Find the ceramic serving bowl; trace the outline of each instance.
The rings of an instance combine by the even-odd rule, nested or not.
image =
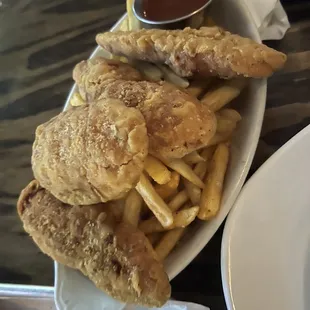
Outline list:
[[[235,134],[232,144],[232,153],[225,181],[222,203],[221,208],[216,217],[207,222],[198,221],[194,224],[180,243],[170,255],[165,262],[165,267],[170,279],[172,279],[177,275],[188,265],[210,240],[222,223],[233,205],[241,189],[250,168],[257,145],[261,129],[266,99],[266,86],[267,84],[265,79],[253,79],[239,97],[233,102],[233,106],[239,110],[243,118]],[[105,309],[103,306],[105,299],[100,300],[100,296],[106,296],[96,288],[86,277],[73,270],[55,263],[55,271],[56,303],[60,309],[85,309],[86,304],[88,309]],[[218,25],[222,26],[230,31],[255,40],[260,43],[259,33],[246,6],[242,0],[218,0],[213,2],[209,14]],[[102,51],[98,46],[90,57],[94,57],[102,55]],[[75,85],[70,92],[65,108],[68,107],[70,98],[74,91]],[[120,21],[110,30],[113,31],[119,29]],[[117,309],[109,306],[107,309]]]

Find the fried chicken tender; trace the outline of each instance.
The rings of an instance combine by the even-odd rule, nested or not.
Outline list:
[[[156,83],[144,81],[130,81],[109,79],[104,81],[104,77],[99,79],[103,81],[96,89],[90,88],[84,88],[87,94],[87,98],[92,102],[101,99],[113,98],[122,100],[129,107],[135,107],[140,110],[145,119],[149,138],[149,152],[154,155],[160,155],[167,158],[180,158],[194,150],[204,147],[208,143],[215,133],[216,129],[216,119],[211,111],[205,105],[201,105],[197,99],[180,90],[171,84],[167,83]],[[80,89],[80,81],[92,80],[89,70],[85,68],[85,71],[80,71],[80,76],[75,76],[75,81]]]
[[[137,82],[117,80],[107,84],[99,98],[118,98],[124,101],[127,106],[136,107],[140,110],[145,119],[147,130],[149,137],[149,152],[155,156],[159,155],[166,158],[180,158],[193,151],[206,146],[215,133],[217,123],[213,113],[206,106],[201,104],[197,99],[192,97],[170,84],[166,83],[159,84],[145,81]]]
[[[190,77],[195,75],[208,76],[218,76],[224,78],[231,78],[240,75],[248,77],[267,77],[283,66],[287,57],[283,54],[262,44],[257,43],[250,39],[233,34],[218,27],[203,27],[199,29],[186,28],[183,30],[172,30],[144,29],[137,31],[125,31],[109,32],[98,34],[96,38],[97,43],[104,48],[114,54],[119,55],[124,55],[130,58],[138,59],[158,63],[165,63],[180,76],[185,77]]]
[[[79,270],[92,281],[100,289],[123,302],[140,304],[149,307],[160,307],[170,298],[170,283],[162,265],[156,258],[153,250],[144,234],[134,227],[127,224],[114,224],[106,204],[87,206],[72,206],[64,204],[43,188],[34,180],[22,191],[17,205],[18,213],[23,223],[25,229],[30,235],[41,250],[55,260],[65,265]]]
[[[108,99],[99,101],[90,105],[87,104],[61,113],[46,123],[37,128],[35,141],[33,145],[32,162],[32,167],[34,175],[41,185],[48,190],[56,197],[65,203],[83,205],[96,203],[124,197],[127,192],[136,185],[143,170],[144,160],[148,153],[148,139],[144,117],[138,109],[126,107],[121,100]]]
[[[131,66],[122,62],[114,60],[108,60],[102,57],[97,57],[91,59],[82,61],[76,65],[73,71],[73,78],[79,86],[79,92],[82,97],[84,101],[89,101],[87,94],[89,93],[93,94],[100,91],[102,87],[102,82],[108,79],[117,79],[137,81],[142,80],[142,76],[140,72]],[[97,96],[100,94],[98,92]]]

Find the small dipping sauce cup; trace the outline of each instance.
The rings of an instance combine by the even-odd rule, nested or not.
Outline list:
[[[133,11],[138,20],[142,23],[143,28],[177,29],[182,29],[186,27],[199,28],[203,23],[207,9],[213,0],[135,0],[133,4]]]

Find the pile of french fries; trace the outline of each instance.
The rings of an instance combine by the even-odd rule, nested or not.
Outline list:
[[[211,220],[218,212],[220,207],[224,181],[229,159],[231,136],[241,118],[239,113],[232,109],[222,109],[217,112],[218,123],[222,123],[219,128],[217,142],[201,150],[192,152],[181,159],[172,159],[156,158],[150,155],[146,159],[144,171],[135,189],[131,190],[125,200],[123,216],[123,221],[139,228],[148,238],[160,260],[164,260],[173,249],[181,238],[189,225],[197,218],[201,220]],[[219,96],[218,100],[226,100],[226,96]],[[206,96],[211,96],[211,92],[207,92]],[[219,95],[219,88],[215,91]],[[226,83],[222,87],[226,87]]]
[[[234,109],[226,108],[227,104],[238,96],[246,84],[246,80],[242,78],[230,80],[216,80],[212,79],[195,81],[191,82],[178,76],[167,67],[139,61],[135,61],[111,55],[112,58],[130,63],[143,73],[148,80],[154,81],[165,80],[185,89],[190,94],[200,100],[202,104],[207,105],[216,115],[218,124],[216,133],[206,148],[191,153],[180,159],[172,159],[159,158],[149,155],[146,160],[144,171],[135,189],[131,190],[123,202],[122,221],[139,228],[148,238],[160,260],[164,260],[174,248],[185,232],[188,226],[197,218],[204,221],[212,219],[218,212],[220,208],[224,181],[229,159],[231,138],[241,118],[240,114]],[[122,31],[139,29],[140,25],[132,11],[132,0],[127,0],[127,10],[128,16],[120,27]],[[74,97],[77,106],[81,98]],[[208,23],[212,23],[209,18]]]

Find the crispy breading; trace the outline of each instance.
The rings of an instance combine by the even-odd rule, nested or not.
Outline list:
[[[136,185],[142,172],[145,158],[148,152],[148,139],[144,117],[139,110],[126,107],[121,100],[107,99],[88,105],[81,106],[61,113],[46,123],[37,128],[35,141],[33,145],[32,168],[35,177],[43,187],[49,190],[52,194],[65,203],[85,205],[121,198],[132,188]]]
[[[209,76],[217,76],[225,78],[230,78],[240,75],[251,77],[268,77],[276,70],[280,69],[284,64],[286,60],[286,56],[282,53],[254,41],[229,32],[215,26],[216,27],[203,27],[199,29],[186,28],[182,30],[143,29],[138,31],[123,31],[101,33],[96,36],[97,43],[104,48],[114,54],[119,55],[124,55],[131,58],[158,63],[165,63],[180,76],[189,77],[196,75]]]
[[[154,252],[148,240],[142,232],[130,225],[114,223],[107,204],[103,204],[88,206],[72,206],[62,203],[46,190],[40,187],[38,181],[33,181],[22,191],[17,205],[18,213],[23,223],[25,229],[30,235],[41,250],[55,260],[65,265],[79,270],[93,281],[97,287],[115,298],[126,303],[135,303],[150,307],[159,307],[165,303],[170,296],[170,286],[168,278],[161,263],[157,260]]]
[[[135,107],[139,109],[145,118],[149,140],[149,152],[155,156],[159,155],[169,158],[180,158],[194,150],[204,147],[213,136],[216,130],[216,119],[208,107],[201,105],[197,99],[182,91],[171,84],[163,82],[158,83],[143,81],[130,81],[109,79],[104,81],[95,89],[89,88],[85,89],[87,93],[87,98],[92,102],[101,99],[113,98],[122,100],[129,107]],[[81,76],[75,79],[80,87],[79,81],[88,79],[93,80],[88,70],[80,71]]]
[[[73,71],[73,78],[77,83],[79,88],[79,92],[81,96],[84,101],[89,101],[88,94],[89,93],[93,94],[101,90],[101,85],[105,80],[110,79],[118,79],[127,80],[138,81],[143,79],[141,73],[137,70],[128,64],[123,63],[119,61],[113,60],[108,60],[102,57],[96,57],[91,59],[82,61],[76,65]]]
[[[115,81],[112,83],[108,84],[103,93],[101,93],[100,98],[108,97],[119,98],[124,101],[127,106],[136,106],[144,116],[149,137],[149,152],[155,156],[159,155],[166,158],[180,158],[193,151],[206,146],[215,133],[216,129],[216,119],[211,111],[206,106],[201,105],[199,101],[170,84],[166,83],[159,84],[148,82]]]

